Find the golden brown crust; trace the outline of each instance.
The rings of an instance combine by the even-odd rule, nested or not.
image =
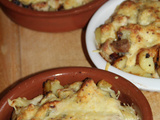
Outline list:
[[[147,61],[146,67],[147,66],[153,62],[151,61],[156,62],[150,59],[150,60],[141,59],[137,59],[139,51],[143,49],[147,49],[151,48],[155,46],[159,46],[160,42],[160,16],[159,18],[160,10],[160,2],[156,0],[126,0],[120,5],[119,5],[115,11],[113,16],[111,16],[110,20],[96,29],[95,34],[95,35],[100,37],[96,37],[99,49],[101,54],[103,58],[115,66],[124,71],[132,73],[137,75],[136,71],[131,72],[135,65],[136,67],[137,65],[140,71],[145,73],[144,77],[147,73],[147,76],[159,78],[158,71],[160,67],[153,66],[155,70],[149,71],[145,71],[145,69],[149,69],[149,67],[147,68],[143,66],[146,66],[142,64],[140,65],[136,63],[140,63],[136,61],[139,60],[143,60]],[[119,63],[114,64],[116,61],[119,62],[119,60],[115,60],[126,55],[126,62],[125,67],[121,68]],[[155,56],[151,59],[159,59],[160,57],[160,56]],[[159,49],[158,48],[157,54],[159,53]],[[119,57],[115,56],[117,54]],[[144,76],[141,73],[140,75]]]
[[[132,107],[128,106],[121,106],[121,104],[117,97],[118,95],[112,90],[111,89],[112,86],[110,84],[103,80],[99,81],[97,85],[96,85],[92,79],[88,78],[81,82],[76,82],[70,85],[65,86],[61,89],[57,89],[57,92],[64,92],[63,95],[68,91],[72,91],[70,95],[67,93],[68,94],[64,97],[57,94],[56,93],[57,97],[56,99],[55,95],[51,92],[47,94],[40,100],[36,102],[33,100],[29,100],[25,101],[23,98],[19,98],[11,101],[9,99],[9,104],[13,107],[15,108],[14,118],[11,120],[52,120],[50,119],[59,120],[99,120],[106,119],[119,120],[123,120],[131,118],[133,118],[133,120],[139,120],[139,116],[136,116],[135,111]],[[57,80],[53,81],[51,80],[47,80],[46,84],[50,83],[51,85],[56,86],[53,84],[57,84]],[[23,101],[24,104],[19,104]]]
[[[31,8],[38,11],[53,11],[66,10],[78,7],[86,4],[94,0],[18,0],[24,5],[31,5]]]

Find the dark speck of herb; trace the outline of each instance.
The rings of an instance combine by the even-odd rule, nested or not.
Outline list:
[[[146,55],[146,58],[149,58],[150,56],[150,54],[148,52]]]

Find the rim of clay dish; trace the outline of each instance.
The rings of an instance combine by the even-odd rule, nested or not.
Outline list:
[[[36,11],[24,8],[17,5],[13,3],[8,0],[1,0],[0,3],[7,8],[13,10],[11,11],[19,12],[17,13],[33,16],[38,16],[42,17],[41,16],[47,17],[60,16],[58,17],[62,16],[66,16],[70,15],[77,14],[88,11],[95,8],[104,3],[108,1],[109,0],[94,0],[91,2],[85,5],[75,8],[68,10],[58,11],[50,12]]]

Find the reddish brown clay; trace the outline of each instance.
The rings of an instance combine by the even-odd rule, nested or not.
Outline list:
[[[0,2],[2,9],[7,16],[16,23],[23,26],[34,30],[46,32],[64,32],[73,30],[81,28],[83,28],[88,22],[97,9],[108,0],[95,0],[83,6],[69,10],[59,11],[53,12],[49,12],[35,11],[28,9],[20,7],[14,4],[8,0],[1,0]]]
[[[148,102],[145,97],[140,90],[131,83],[125,79],[119,76],[112,73],[94,68],[76,67],[68,67],[66,68],[58,68],[41,73],[38,74],[25,80],[19,84],[18,84],[5,95],[0,102],[0,120],[10,120],[11,114],[13,110],[8,104],[7,100],[9,99],[13,99],[19,97],[26,97],[30,99],[40,94],[42,94],[42,83],[48,79],[52,79],[57,78],[61,83],[63,85],[71,83],[78,81],[81,81],[88,77],[88,78],[92,78],[96,82],[103,79],[110,83],[113,87],[111,88],[113,89],[117,92],[119,90],[121,94],[119,99],[123,102],[131,104],[134,104],[134,106],[137,112],[141,115],[142,119],[143,120],[153,120],[151,109]]]

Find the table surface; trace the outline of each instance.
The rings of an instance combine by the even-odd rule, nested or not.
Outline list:
[[[90,60],[85,47],[85,28],[63,33],[47,33],[30,30],[26,28],[20,26],[11,21],[0,9],[0,94],[1,99],[5,93],[10,87],[12,85],[17,81],[33,74],[49,69],[61,67],[76,66],[95,67]],[[148,100],[152,110],[154,120],[160,120],[160,92],[156,92],[142,91]]]

